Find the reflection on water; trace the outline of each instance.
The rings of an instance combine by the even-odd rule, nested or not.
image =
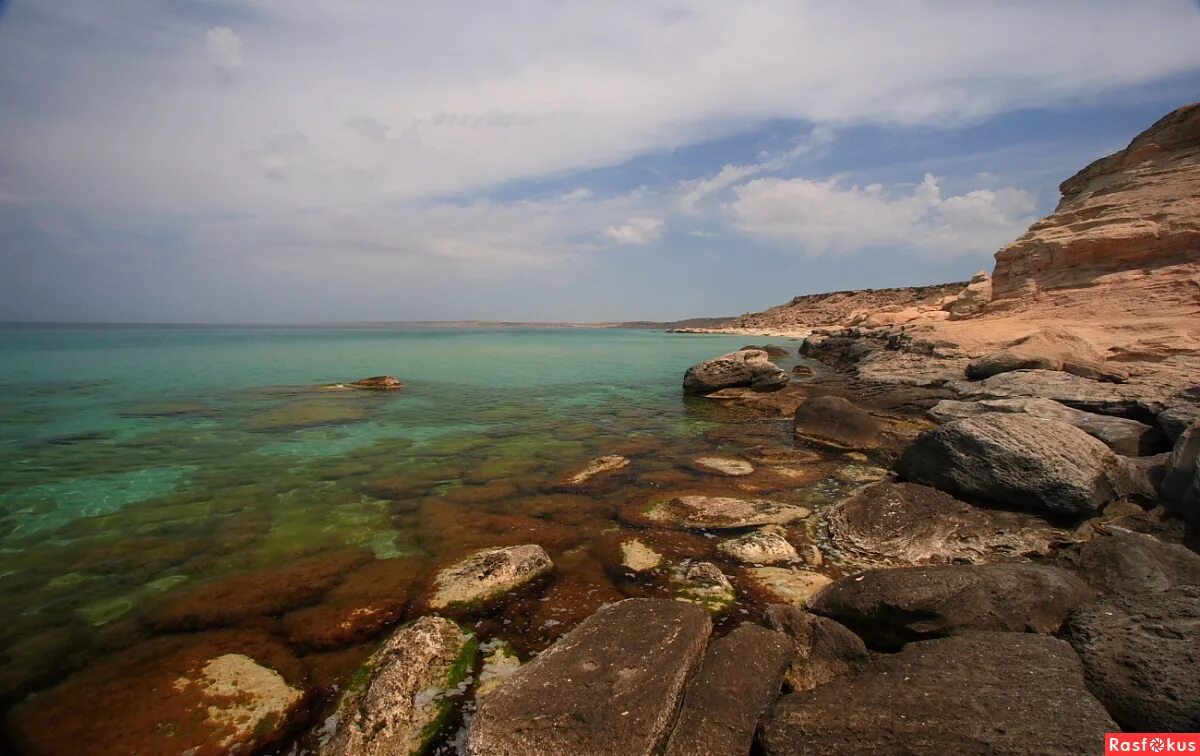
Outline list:
[[[789,424],[739,418],[710,400],[681,398],[678,381],[687,365],[742,345],[740,339],[620,331],[256,329],[0,329],[0,609],[7,621],[0,626],[0,698],[6,706],[55,683],[94,729],[137,728],[104,700],[137,701],[159,661],[180,654],[245,649],[315,695],[314,718],[368,651],[370,637],[415,613],[432,568],[479,546],[539,543],[553,556],[557,572],[544,589],[468,622],[482,638],[509,640],[523,657],[544,647],[604,603],[629,596],[673,594],[664,570],[637,577],[617,569],[620,534],[632,530],[673,564],[703,557],[720,565],[740,594],[724,622],[740,621],[768,600],[716,547],[714,533],[632,528],[617,517],[622,508],[658,492],[677,491],[766,497],[816,508],[854,481],[845,459],[809,458],[801,467],[782,453],[791,447]],[[67,728],[55,741],[53,694],[15,714],[16,730],[42,732],[44,749],[96,734]],[[559,484],[565,473],[598,455],[628,456],[631,465],[574,490]],[[320,389],[323,384],[382,373],[400,376],[408,388],[388,394]],[[716,452],[751,459],[755,472],[731,479],[699,471],[691,459]],[[788,530],[793,543],[820,543],[816,516]]]

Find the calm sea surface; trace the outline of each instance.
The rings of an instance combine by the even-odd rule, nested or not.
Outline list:
[[[319,583],[323,558],[347,572],[405,564],[401,601],[417,601],[422,583],[440,562],[484,545],[538,542],[548,548],[559,569],[542,599],[473,621],[481,636],[504,636],[526,653],[542,648],[605,600],[663,590],[615,580],[595,544],[625,529],[616,513],[645,492],[728,483],[697,475],[688,462],[701,452],[738,454],[756,444],[786,445],[786,424],[739,422],[712,400],[683,398],[680,379],[687,366],[742,346],[745,337],[673,335],[647,331],[570,329],[431,328],[103,327],[0,326],[0,606],[1,700],[8,706],[36,690],[75,680],[82,686],[112,684],[122,654],[151,641],[243,628],[276,638],[298,662],[289,677],[326,694],[363,656],[336,650],[339,639],[320,636],[325,588],[295,599],[309,611],[304,623],[288,620],[291,608],[253,593],[274,579],[296,581],[288,565],[313,565]],[[565,492],[554,484],[567,471],[596,456],[615,452],[632,458],[629,468],[583,492]],[[397,375],[407,388],[388,393],[324,390],[321,386],[379,374]],[[683,534],[657,543],[669,556],[719,558],[703,535]],[[810,501],[815,491],[763,479],[755,490]],[[215,593],[195,590],[244,575],[262,575]],[[225,614],[186,601],[216,603]]]

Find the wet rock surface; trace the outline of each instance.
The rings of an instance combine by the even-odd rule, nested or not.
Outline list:
[[[765,612],[764,625],[787,636],[793,644],[795,656],[785,674],[785,682],[790,689],[796,691],[809,690],[839,677],[857,672],[870,658],[862,640],[849,629],[837,622],[790,605],[771,605]]]
[[[788,373],[769,361],[768,352],[759,350],[741,350],[690,367],[684,376],[683,385],[685,392],[693,394],[704,394],[726,388],[745,386],[757,390],[777,390],[787,385],[790,379]]]
[[[580,469],[568,473],[561,481],[562,485],[570,487],[583,485],[593,478],[620,470],[628,466],[630,462],[626,457],[619,455],[606,455],[589,461]]]
[[[404,384],[393,376],[381,375],[360,379],[345,385],[351,388],[367,390],[386,391],[398,390],[403,388]]]
[[[542,546],[532,544],[478,550],[441,571],[435,577],[431,594],[426,603],[431,610],[471,611],[477,609],[509,592],[529,584],[550,573],[555,566]]]
[[[835,620],[855,631],[872,648],[891,649],[912,641],[976,631],[1056,632],[1069,611],[1093,599],[1095,593],[1073,573],[1051,566],[1014,563],[1006,564],[906,567],[869,571],[837,580],[811,599],[809,610]]]
[[[896,468],[903,478],[958,495],[991,501],[1016,508],[1039,510],[1061,515],[1092,514],[1133,487],[1127,465],[1104,444],[1075,427],[1058,421],[1020,415],[990,413],[949,423],[922,433],[902,456]]]
[[[798,407],[793,418],[793,430],[797,438],[819,445],[847,450],[872,449],[880,445],[881,424],[868,413],[844,398],[836,396],[817,396],[807,400]]]
[[[674,728],[664,753],[668,756],[705,756],[709,754],[749,754],[761,717],[779,694],[784,674],[795,653],[792,643],[783,634],[755,625],[743,624],[724,637],[710,643],[700,666],[688,687]]]
[[[420,753],[437,732],[438,725],[450,710],[451,702],[447,696],[468,673],[477,647],[475,639],[452,621],[428,615],[398,630],[372,656],[365,666],[351,681],[338,706],[331,733],[321,747],[322,756],[383,756],[400,753]]]
[[[631,599],[601,608],[561,640],[519,670],[480,704],[468,734],[467,749],[472,756],[558,755],[568,753],[652,755],[665,745],[689,680],[701,662],[712,626],[704,610],[680,601]]]
[[[909,644],[901,652],[872,661],[857,677],[839,679],[806,692],[792,693],[782,698],[764,720],[759,740],[767,756],[782,756],[878,753],[1035,754],[1070,755],[1097,751],[1103,733],[1117,730],[1104,708],[1086,689],[1081,662],[1067,643],[1051,637],[1021,633],[976,633],[968,635]]]
[[[709,562],[689,562],[675,568],[672,573],[671,581],[678,595],[679,600],[697,605],[714,615],[725,611],[736,600],[736,591],[728,579],[717,566]]]
[[[1083,661],[1090,690],[1100,699],[1123,729],[1140,732],[1195,732],[1200,729],[1200,604],[1200,585],[1171,587],[1160,592],[1107,598],[1081,608],[1071,614],[1063,630],[1063,637],[1071,643]]]
[[[635,524],[659,524],[684,528],[705,529],[737,529],[776,524],[785,524],[807,518],[812,512],[804,507],[770,500],[685,494],[677,497],[656,497],[647,505],[639,505],[622,514]]]

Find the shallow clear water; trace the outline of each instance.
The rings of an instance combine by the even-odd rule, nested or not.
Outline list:
[[[697,475],[687,461],[701,452],[739,453],[756,444],[787,445],[785,423],[737,423],[715,401],[682,397],[680,381],[686,367],[745,344],[744,337],[679,335],[628,330],[456,328],[0,327],[0,608],[7,620],[0,629],[0,701],[9,703],[74,673],[87,691],[87,674],[160,635],[204,638],[211,628],[241,628],[278,639],[299,671],[290,674],[321,695],[362,658],[298,637],[288,606],[240,611],[238,583],[219,595],[234,608],[217,619],[186,603],[206,600],[193,588],[245,574],[289,581],[288,565],[345,561],[351,571],[410,564],[404,599],[415,607],[428,572],[447,559],[484,545],[537,542],[548,548],[558,569],[544,596],[471,621],[482,636],[504,636],[526,653],[543,647],[604,601],[663,590],[614,578],[596,544],[623,528],[619,509],[648,491],[731,484]],[[600,454],[629,455],[631,467],[585,491],[565,492],[556,483],[565,472]],[[713,557],[711,538],[683,533],[663,535],[656,544],[671,558]],[[804,487],[775,478],[752,478],[748,490],[809,502],[829,480]],[[322,386],[379,374],[397,375],[407,386],[396,393],[330,390]],[[323,589],[294,602],[320,610],[335,593]],[[162,607],[173,601],[181,623],[161,620]]]

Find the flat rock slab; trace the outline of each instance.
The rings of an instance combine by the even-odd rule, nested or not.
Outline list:
[[[1034,514],[984,509],[972,506],[934,488],[913,483],[882,482],[868,487],[837,504],[826,518],[831,541],[844,553],[868,564],[920,565],[958,562],[981,563],[1019,556],[1050,553],[1054,545],[1075,541],[1070,531],[1054,526]]]
[[[1110,597],[1081,608],[1072,613],[1064,626],[1063,637],[1071,643],[1083,661],[1089,688],[1104,704],[1124,729],[1141,732],[1200,732],[1200,586],[1180,586],[1156,593]]]
[[[1057,563],[1078,573],[1082,579],[1100,594],[1148,593],[1161,591],[1179,585],[1200,585],[1200,555],[1181,545],[1164,542],[1150,535],[1132,532],[1125,532],[1099,536],[1060,552]]]
[[[660,498],[645,505],[637,505],[631,510],[621,510],[624,516],[635,524],[659,524],[692,529],[736,529],[775,524],[785,524],[806,518],[811,514],[810,510],[801,506],[763,499],[746,499],[726,496],[683,495]]]
[[[808,690],[848,674],[853,674],[869,660],[868,652],[862,640],[848,628],[832,620],[790,605],[771,605],[766,611],[764,618],[766,626],[784,634],[792,641],[796,654],[785,675],[785,682],[790,689],[796,691]]]
[[[760,719],[779,694],[784,673],[795,653],[791,642],[783,634],[755,625],[743,624],[724,637],[710,644],[699,669],[687,690],[678,719],[665,751],[666,756],[708,756],[712,754],[749,754]]]
[[[742,563],[765,565],[801,561],[796,549],[780,534],[767,531],[755,531],[744,535],[718,543],[717,547],[719,551]]]
[[[569,487],[580,486],[588,482],[593,478],[620,470],[628,466],[630,462],[628,458],[620,455],[607,455],[590,460],[579,468],[566,474],[560,482],[561,485]]]
[[[1084,411],[1135,418],[1147,415],[1144,402],[1164,402],[1168,398],[1161,388],[1143,385],[1106,383],[1063,372],[1043,370],[1020,370],[995,375],[980,381],[952,381],[945,386],[966,399],[996,399],[1022,397],[1050,399]]]
[[[435,610],[450,609],[460,611],[473,610],[502,595],[532,582],[552,571],[553,563],[543,548],[537,544],[481,549],[439,572],[435,578],[432,593],[428,601],[428,608]]]
[[[794,605],[804,605],[815,595],[832,582],[831,578],[819,573],[801,569],[765,566],[745,569],[745,574],[759,590],[767,594],[772,600]]]
[[[834,396],[819,396],[808,399],[798,407],[793,417],[793,429],[796,437],[819,445],[840,449],[874,449],[880,445],[881,424],[874,417],[845,398]]]
[[[594,754],[598,756],[636,756],[656,754],[665,745],[688,682],[701,661],[713,625],[703,609],[683,602],[651,599],[628,599],[602,608],[522,668],[482,701],[472,722],[467,741],[468,753],[474,756],[559,756],[563,754]]]
[[[717,456],[702,456],[692,459],[690,466],[701,472],[732,477],[739,477],[749,475],[754,472],[754,467],[750,462],[741,459]]]
[[[1074,574],[1056,567],[1028,564],[992,564],[894,568],[869,571],[837,580],[810,600],[809,609],[844,624],[864,639],[868,646],[885,649],[897,647],[911,641],[975,631],[1056,632],[1069,611],[1093,598],[1093,591]]]
[[[777,703],[763,723],[760,741],[766,756],[890,754],[1071,755],[1102,752],[1104,733],[1117,730],[1104,708],[1086,689],[1081,662],[1066,643],[1051,637],[1019,633],[980,633],[910,644],[898,653],[870,663],[857,677],[839,679],[810,691],[788,694]]]
[[[446,696],[469,672],[477,646],[475,639],[452,621],[428,615],[396,631],[353,678],[339,704],[331,736],[321,746],[321,756],[386,756],[421,752],[436,733],[439,724],[449,711],[450,703]]]

